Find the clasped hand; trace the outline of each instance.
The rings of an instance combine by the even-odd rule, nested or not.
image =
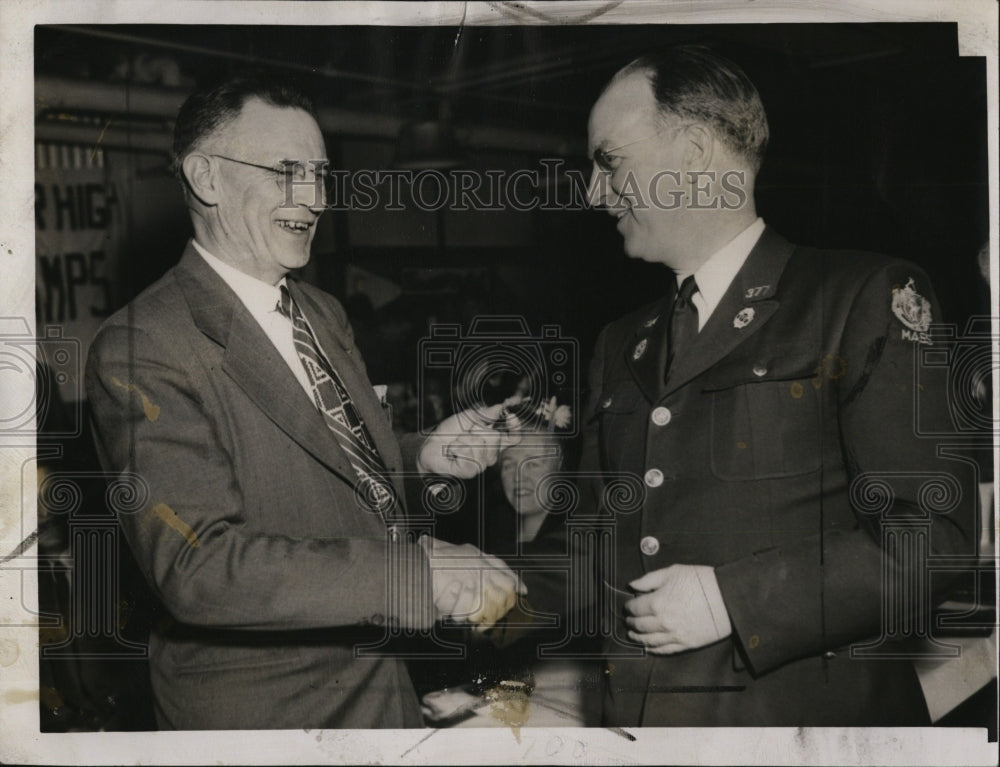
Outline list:
[[[485,632],[505,616],[516,603],[517,595],[527,593],[526,587],[502,560],[483,552],[471,544],[457,545],[422,535],[419,541],[428,557],[432,575],[433,600],[439,617],[471,622],[476,632]]]
[[[496,462],[501,451],[521,441],[516,416],[505,416],[506,402],[488,407],[466,409],[443,420],[425,441],[418,456],[417,467],[423,473],[433,473],[468,479],[476,476]]]
[[[732,627],[718,585],[713,568],[707,566],[673,565],[649,573],[629,584],[635,591],[645,592],[624,603],[629,638],[643,645],[652,654],[672,654],[705,646],[731,635]]]

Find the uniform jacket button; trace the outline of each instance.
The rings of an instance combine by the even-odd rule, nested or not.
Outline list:
[[[653,468],[646,471],[644,479],[647,486],[654,488],[663,484],[664,478],[663,473],[659,469]]]
[[[672,417],[671,411],[666,407],[661,406],[654,409],[651,414],[651,419],[654,424],[658,426],[663,426],[669,423]]]
[[[768,370],[767,367],[761,364],[758,364],[753,367],[752,371],[754,375],[758,377],[762,377],[767,374]]]
[[[836,657],[836,652],[832,651],[827,651],[822,655],[826,659],[832,659]]]
[[[640,549],[643,554],[650,556],[654,555],[659,551],[660,545],[658,539],[652,536],[644,536],[640,542]]]
[[[371,618],[371,624],[375,626],[381,626],[384,624],[385,620],[384,616],[379,613],[375,613]]]

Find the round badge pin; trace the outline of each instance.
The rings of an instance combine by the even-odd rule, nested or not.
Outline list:
[[[733,320],[733,326],[737,329],[741,329],[749,325],[753,320],[755,316],[755,310],[751,307],[747,307],[738,311]]]

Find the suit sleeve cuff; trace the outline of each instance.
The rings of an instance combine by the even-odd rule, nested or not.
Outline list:
[[[749,671],[755,677],[777,668],[793,660],[823,651],[821,599],[815,582],[810,579],[792,577],[781,552],[772,550],[717,567],[715,571],[719,590],[732,626],[732,638]]]
[[[421,545],[402,536],[398,542],[390,540],[388,552],[391,559],[388,587],[389,612],[402,627],[421,631],[430,629],[434,623],[436,614],[433,602],[432,577],[428,559]]]
[[[698,579],[717,634],[720,639],[727,637],[732,633],[732,625],[728,615],[726,605],[721,593],[714,571],[710,574],[696,569],[695,574]]]

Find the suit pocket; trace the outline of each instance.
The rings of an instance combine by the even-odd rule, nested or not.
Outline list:
[[[711,466],[713,474],[721,479],[735,481],[788,477],[812,472],[820,467],[822,457],[820,405],[821,401],[820,381],[815,374],[815,363],[806,366],[782,364],[779,359],[772,364],[755,363],[747,375],[738,375],[728,381],[716,379],[703,389],[711,399]]]

